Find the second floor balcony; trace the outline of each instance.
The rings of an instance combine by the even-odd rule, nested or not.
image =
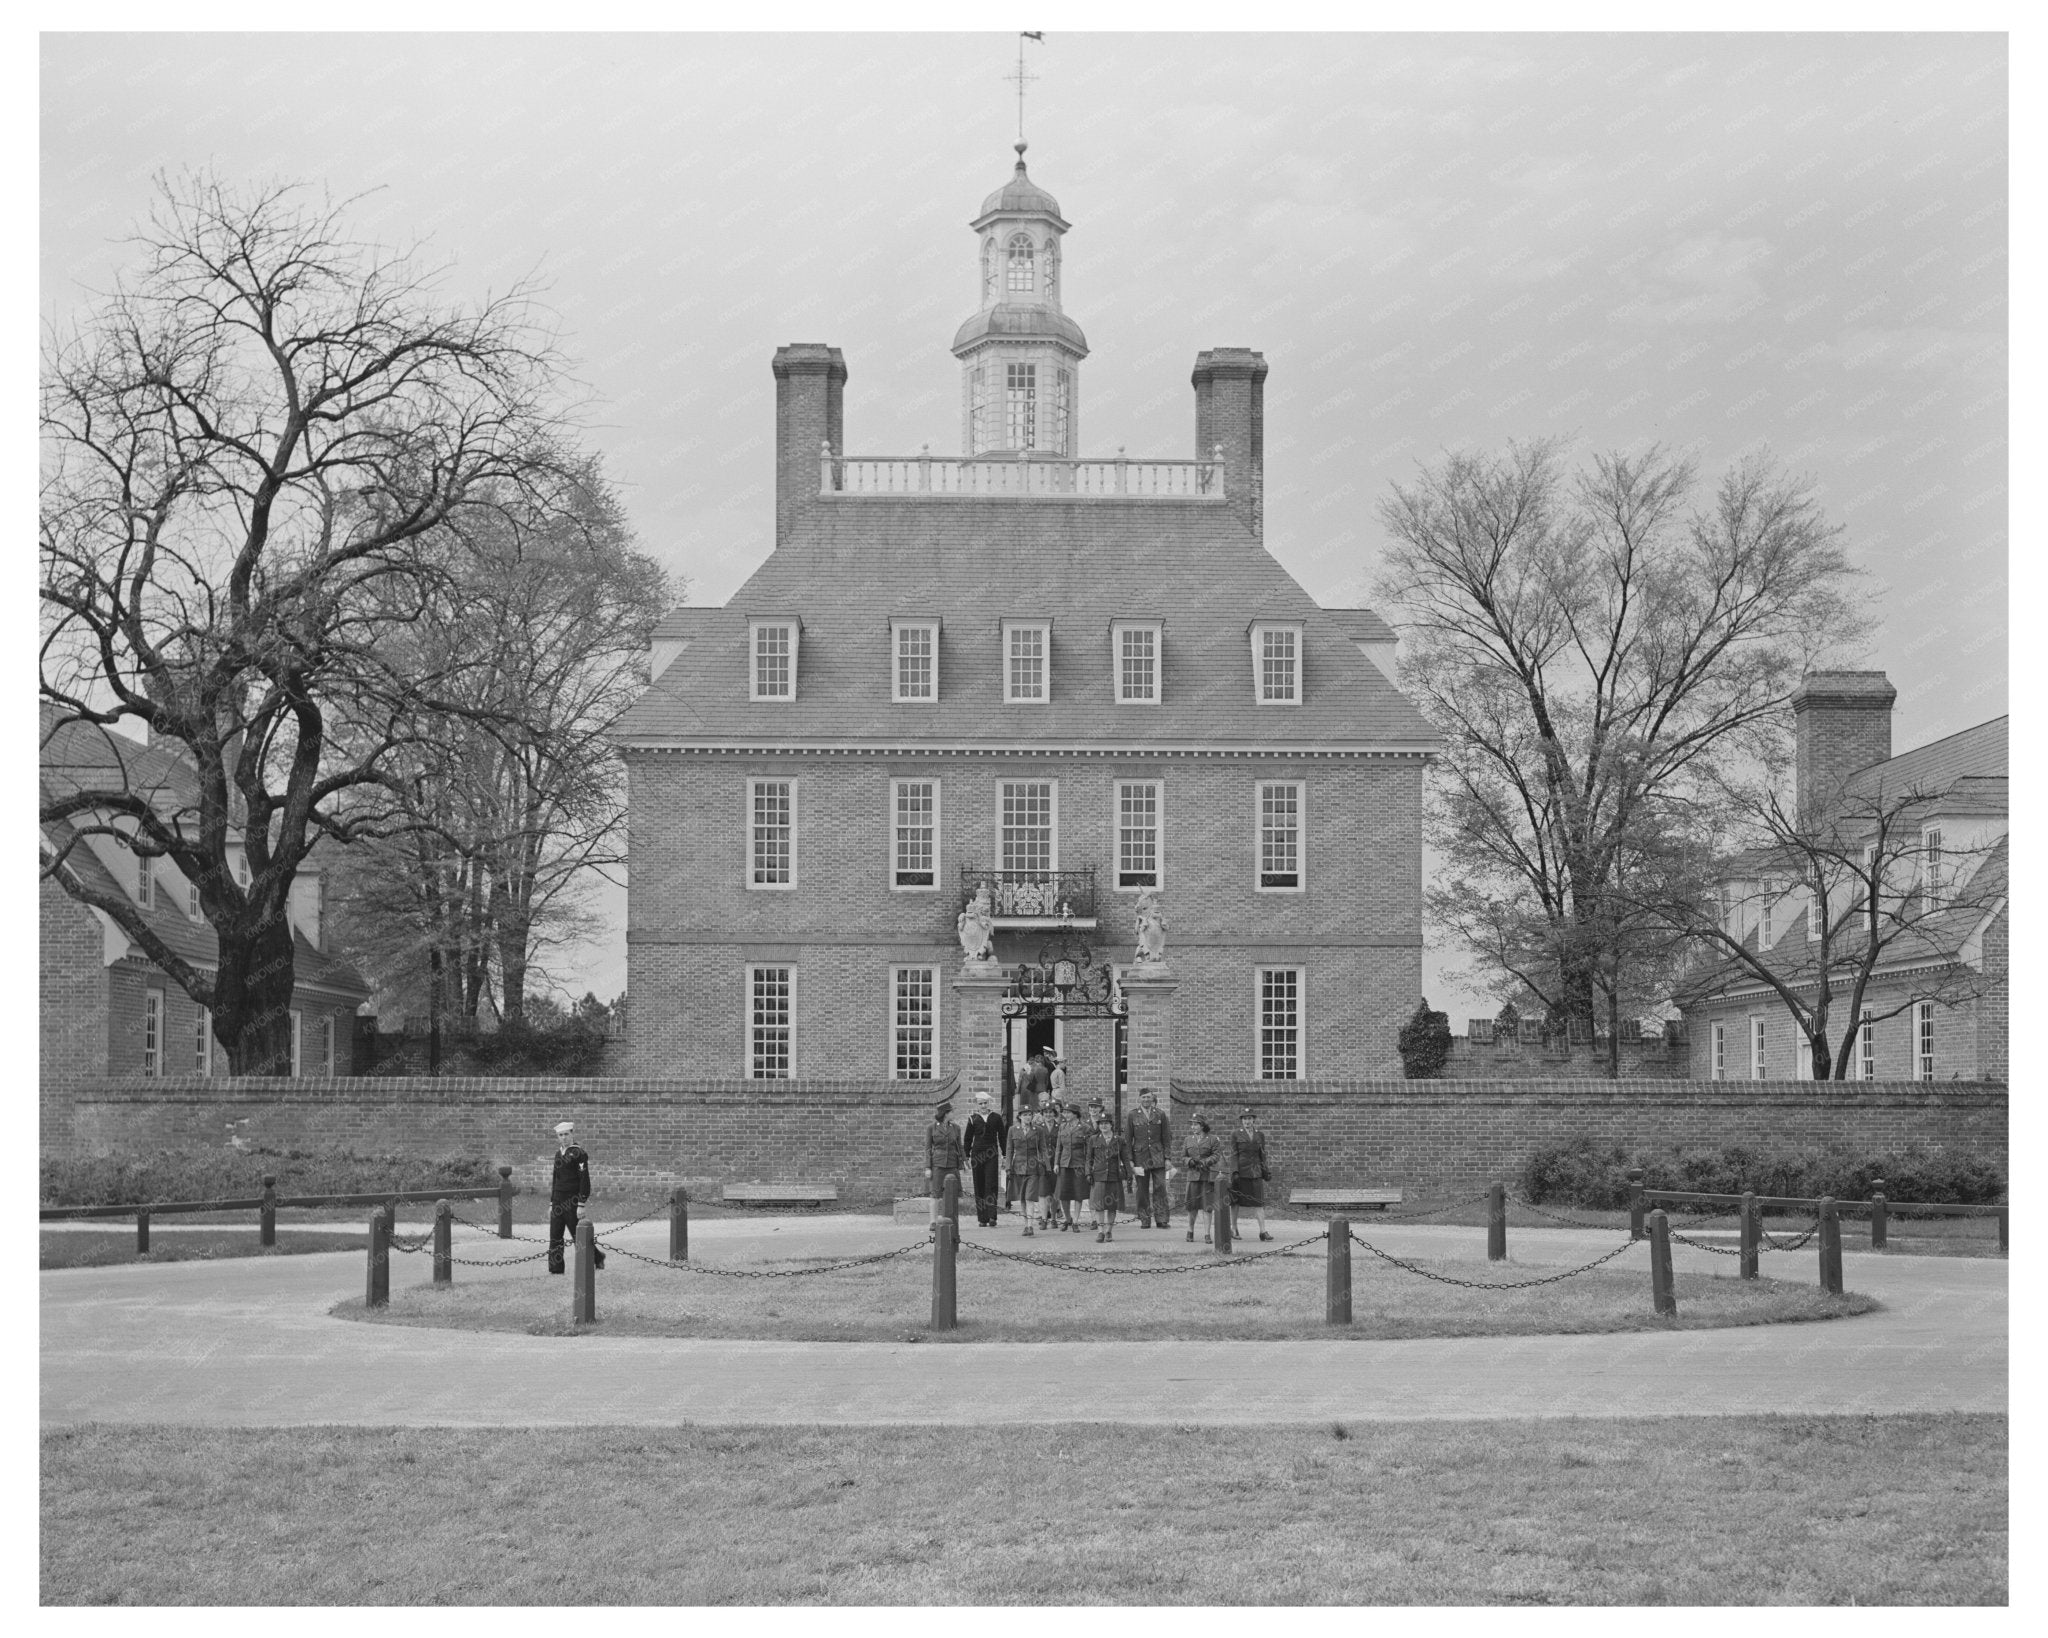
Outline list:
[[[825,447],[820,457],[820,494],[909,498],[987,497],[1004,498],[1052,497],[1089,500],[1135,499],[1219,503],[1225,499],[1224,468],[1220,450],[1214,460],[1071,459],[988,453],[970,458],[935,457],[925,453],[910,457],[836,457]]]
[[[960,871],[961,909],[968,907],[984,884],[989,890],[994,923],[997,928],[1030,929],[1068,926],[1091,930],[1096,924],[1094,868],[1062,871],[1007,871],[987,866],[966,866]]]

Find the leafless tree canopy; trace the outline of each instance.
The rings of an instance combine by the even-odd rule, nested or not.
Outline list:
[[[445,301],[414,258],[351,240],[339,208],[288,185],[242,191],[205,176],[164,180],[132,274],[72,331],[48,339],[43,367],[40,538],[43,620],[41,691],[51,725],[137,723],[192,764],[192,788],[172,803],[114,777],[58,779],[41,808],[44,826],[62,839],[45,866],[72,894],[102,910],[212,1014],[235,1073],[274,1070],[287,1060],[293,947],[284,911],[292,881],[316,841],[345,841],[404,823],[389,763],[432,713],[477,708],[467,656],[429,666],[391,639],[426,611],[449,576],[439,542],[463,518],[557,483],[558,384],[555,350],[524,288],[470,307]],[[168,858],[193,884],[220,946],[212,975],[169,950],[127,899],[95,888],[69,867],[70,851],[95,834],[146,858]],[[246,849],[246,887],[230,863]]]

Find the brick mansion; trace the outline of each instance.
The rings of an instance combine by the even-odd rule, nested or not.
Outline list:
[[[1394,632],[1368,608],[1321,608],[1267,551],[1263,539],[1263,356],[1231,346],[1196,355],[1189,459],[1082,456],[1084,333],[1065,309],[1064,217],[1027,172],[1021,143],[1014,173],[972,219],[978,306],[952,339],[961,390],[959,455],[862,458],[841,440],[848,366],[836,347],[796,343],[777,350],[774,552],[724,606],[676,609],[656,633],[652,684],[619,728],[630,784],[629,974],[632,1074],[692,1078],[989,1078],[1000,1055],[986,979],[964,973],[956,918],[985,887],[1003,972],[1077,942],[1121,972],[1132,960],[1138,895],[1158,894],[1172,979],[1149,992],[1179,1073],[1238,1080],[1398,1076],[1397,1031],[1421,989],[1423,775],[1436,735],[1391,679]],[[1112,1034],[1092,1024],[1015,1019],[1009,1049],[1055,1045],[1082,1091],[1112,1092]],[[1146,1036],[1133,1009],[1132,1079]]]

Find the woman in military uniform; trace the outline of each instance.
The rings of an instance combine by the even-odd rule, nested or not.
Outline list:
[[[1200,1225],[1200,1214],[1205,1208],[1212,1212],[1212,1230],[1216,1185],[1214,1179],[1220,1147],[1207,1118],[1197,1115],[1184,1142],[1183,1163],[1186,1179],[1185,1204],[1189,1218],[1188,1241],[1195,1241]]]
[[[1116,1213],[1123,1203],[1124,1179],[1130,1167],[1124,1143],[1117,1133],[1113,1119],[1104,1112],[1090,1138],[1087,1151],[1091,1209],[1099,1225],[1096,1236],[1097,1244],[1112,1240]]]
[[[1242,1110],[1239,1127],[1234,1136],[1234,1176],[1231,1182],[1231,1205],[1248,1209],[1257,1222],[1257,1238],[1263,1242],[1274,1239],[1266,1227],[1266,1185],[1271,1176],[1266,1150],[1266,1135],[1257,1125],[1254,1111],[1248,1107]]]
[[[1037,1199],[1040,1207],[1040,1227],[1049,1231],[1054,1228],[1058,1212],[1058,1136],[1062,1115],[1058,1106],[1049,1102],[1039,1111]]]
[[[1058,1170],[1057,1198],[1061,1211],[1060,1232],[1079,1232],[1079,1225],[1075,1219],[1075,1204],[1088,1200],[1087,1155],[1089,1132],[1077,1109],[1069,1107],[1059,1128],[1056,1140],[1056,1163]]]
[[[1024,1235],[1034,1235],[1033,1217],[1036,1211],[1041,1130],[1039,1115],[1034,1108],[1020,1108],[1009,1135],[1008,1161],[1010,1169],[1007,1193],[1022,1214]]]

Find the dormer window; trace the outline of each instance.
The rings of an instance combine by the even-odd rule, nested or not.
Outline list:
[[[1049,700],[1050,622],[1006,620],[1002,624],[1005,686],[1004,698],[1007,703],[1044,703]]]
[[[1019,233],[1011,237],[1008,246],[1008,266],[1007,289],[1013,293],[1031,293],[1034,288],[1034,251],[1032,242],[1027,235]]]
[[[154,872],[152,859],[138,856],[136,860],[137,874],[137,886],[136,899],[139,907],[146,910],[154,907]]]
[[[1156,621],[1118,621],[1112,623],[1112,649],[1114,662],[1113,697],[1118,704],[1158,704],[1160,700],[1160,669],[1162,645],[1162,625]]]
[[[1921,834],[1920,863],[1920,885],[1925,906],[1930,910],[1941,908],[1945,898],[1942,864],[1942,830],[1937,827],[1925,827]]]
[[[939,622],[935,619],[896,619],[891,621],[893,700],[897,702],[936,702],[938,695],[938,654]]]
[[[1298,623],[1259,622],[1251,626],[1251,648],[1254,670],[1255,698],[1259,705],[1298,705],[1301,701],[1301,675],[1302,626]]]
[[[779,700],[790,701],[796,697],[799,625],[795,619],[757,619],[750,622],[751,674],[750,699],[757,701]]]

